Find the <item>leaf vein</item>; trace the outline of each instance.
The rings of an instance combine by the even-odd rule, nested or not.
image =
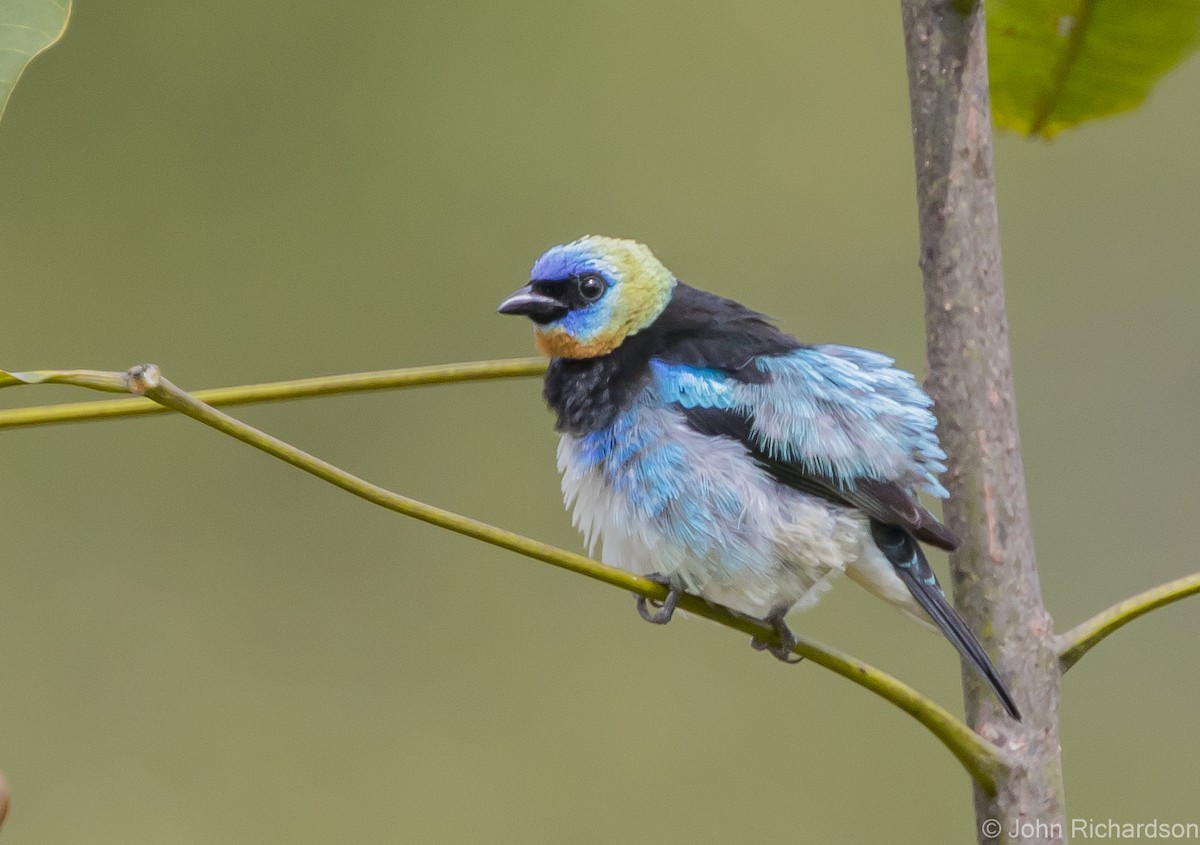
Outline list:
[[[1042,132],[1046,124],[1061,100],[1069,78],[1075,66],[1081,50],[1085,34],[1089,27],[1095,0],[1080,0],[1073,25],[1066,37],[1066,43],[1059,61],[1054,70],[1050,86],[1045,95],[1036,106],[1030,128],[1030,134],[1037,134]]]

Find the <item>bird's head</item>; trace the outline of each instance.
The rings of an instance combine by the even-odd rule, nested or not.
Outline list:
[[[506,298],[498,308],[499,313],[527,315],[535,324],[535,345],[543,355],[562,358],[588,358],[604,355],[616,349],[628,336],[650,325],[666,306],[677,280],[647,247],[635,241],[598,236],[586,236],[572,242],[550,248],[533,264],[530,282]]]

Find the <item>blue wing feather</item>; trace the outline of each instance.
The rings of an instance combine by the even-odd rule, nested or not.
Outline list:
[[[836,344],[797,348],[788,354],[755,358],[755,368],[768,377],[761,382],[740,381],[722,370],[651,361],[654,385],[660,400],[690,408],[714,408],[736,411],[751,418],[756,445],[775,460],[796,463],[806,470],[828,476],[850,489],[857,477],[890,481],[943,498],[949,495],[936,476],[945,470],[945,454],[938,445],[932,402],[910,374],[894,367],[892,358],[869,351]]]

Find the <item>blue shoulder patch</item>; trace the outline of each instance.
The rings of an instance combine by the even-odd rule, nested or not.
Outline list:
[[[676,403],[686,408],[710,408],[735,409],[738,403],[734,391],[735,381],[721,370],[698,368],[680,364],[669,364],[653,358],[650,363],[660,401],[667,404]]]

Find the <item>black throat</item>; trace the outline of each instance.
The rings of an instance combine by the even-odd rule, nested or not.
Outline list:
[[[650,360],[655,359],[668,363],[721,370],[744,382],[762,382],[766,376],[753,364],[756,357],[787,354],[803,345],[774,326],[767,317],[735,302],[679,283],[663,311],[650,326],[629,336],[610,354],[584,359],[552,358],[544,383],[544,398],[557,415],[556,430],[578,436],[608,427],[622,411],[627,410],[650,380]]]

